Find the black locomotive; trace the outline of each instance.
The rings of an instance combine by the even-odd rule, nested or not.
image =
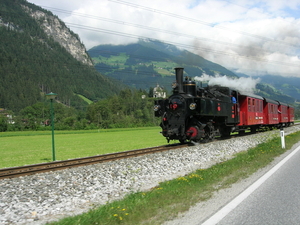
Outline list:
[[[183,68],[175,68],[176,74],[176,82],[172,84],[173,93],[169,98],[155,101],[154,111],[156,117],[162,117],[161,125],[163,136],[167,138],[168,142],[171,140],[178,140],[181,142],[190,141],[201,142],[199,141],[206,142],[212,140],[217,135],[228,136],[234,126],[236,126],[239,122],[236,103],[232,102],[233,97],[237,100],[237,91],[227,87],[215,86],[203,88],[201,87],[197,87],[195,82],[187,77],[183,80]]]

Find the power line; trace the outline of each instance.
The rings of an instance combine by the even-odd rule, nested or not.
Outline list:
[[[210,39],[209,38],[199,37],[196,36],[178,32],[166,30],[158,28],[141,25],[127,22],[123,21],[106,18],[87,14],[79,13],[61,9],[59,9],[51,7],[43,6],[44,7],[51,9],[55,11],[63,13],[70,14],[87,18],[91,18],[93,19],[100,20],[117,24],[122,25],[134,27],[142,29],[164,33],[182,37],[192,38],[198,40],[209,42],[211,42],[215,44],[219,44],[239,48],[244,48],[247,50],[251,48],[251,51],[255,50],[258,51],[262,52],[269,53],[261,48],[245,46],[227,42]]]
[[[196,46],[185,44],[169,41],[160,40],[156,39],[156,40],[164,43],[173,45],[178,46],[183,48],[194,49],[200,50],[204,52],[208,52],[220,55],[232,56],[233,57],[245,58],[250,59],[256,61],[273,63],[283,65],[289,66],[298,67],[300,66],[298,63],[288,63],[277,61],[269,60],[257,57],[253,57],[244,55],[240,55],[226,52],[222,51],[214,50],[213,49]],[[98,32],[108,33],[109,34],[121,36],[138,39],[148,39],[148,37],[147,37],[131,34],[115,31],[104,29],[79,25],[70,23],[65,23],[71,26],[76,28],[88,30]]]
[[[224,45],[231,46],[239,48],[243,48],[250,49],[250,46],[244,46],[231,43],[212,40],[205,38],[201,38],[191,35],[181,33],[172,31],[165,30],[157,28],[145,26],[137,24],[116,20],[106,18],[97,16],[73,12],[66,10],[43,6],[43,7],[51,9],[59,12],[90,18],[118,24],[123,25],[131,26],[143,29],[161,32],[174,35],[197,39],[198,40],[206,41]],[[243,55],[228,53],[223,51],[223,52],[207,48],[195,47],[195,46],[180,44],[182,43],[177,43],[165,41],[162,42],[167,43],[172,43],[177,46],[201,50],[206,52],[208,51],[212,53],[216,53],[220,52],[219,54],[223,55],[227,55],[236,57],[247,58],[257,61],[269,62],[274,63],[284,64],[290,66],[298,66],[298,64],[288,63],[284,63],[276,61],[271,61],[263,59],[262,58]],[[97,32],[101,32],[130,38],[137,38],[135,39],[144,38],[149,38],[136,35],[119,32],[111,30],[103,29],[92,27],[85,26],[77,24],[67,23],[66,23],[75,28],[84,29]],[[261,53],[265,54],[270,53],[262,50],[261,48],[251,47],[251,51],[256,50]],[[142,8],[151,9],[146,7]],[[175,13],[171,15],[176,15]],[[115,1],[111,0],[109,1]]]
[[[231,2],[233,1],[223,0],[224,1],[230,4],[237,6],[241,8],[247,9],[249,11],[253,11],[258,13],[262,15],[265,15],[262,13],[263,12],[255,8],[251,8],[235,3]],[[283,21],[286,23],[292,24],[296,24],[293,22]],[[250,2],[255,4],[255,2],[249,1],[248,0],[248,4]]]
[[[250,48],[247,46],[239,45],[232,43],[221,41],[216,40],[202,37],[200,37],[193,35],[189,35],[189,34],[172,31],[162,29],[158,28],[141,25],[113,19],[86,14],[76,12],[72,12],[72,11],[54,8],[53,7],[41,6],[61,13],[62,13],[88,18],[105,21],[105,22],[109,22],[121,25],[129,26],[147,30],[151,31],[155,31],[168,34],[184,37],[193,38],[199,40],[210,42],[231,46],[242,48]],[[261,48],[251,47],[253,49],[262,50]]]
[[[298,67],[298,64],[289,63],[285,63],[277,61],[272,61],[260,58],[243,55],[236,54],[230,53],[224,51],[220,51],[208,48],[207,48],[179,43],[167,41],[161,41],[167,44],[172,44],[181,47],[191,49],[196,49],[204,52],[208,52],[220,55],[245,58],[257,61],[265,62],[274,63],[282,65]],[[167,31],[162,29],[150,27],[145,26],[116,20],[101,17],[79,13],[75,13],[75,15],[82,16],[87,18],[100,19],[104,21],[116,23],[123,25],[134,26],[139,28],[151,30],[161,32],[163,32],[178,36],[183,36],[193,38],[197,38],[197,37],[190,35],[172,31]],[[101,32],[114,35],[138,39],[143,38],[149,38],[137,35],[119,32],[112,30],[103,29],[92,27],[85,26],[77,24],[66,23],[73,27],[80,29],[84,29],[96,32]],[[248,48],[247,46],[235,45],[235,44],[217,41],[207,39],[203,38],[202,40],[209,41],[220,44],[231,45],[237,47],[243,47]],[[72,12],[67,10],[52,8],[54,10],[65,13],[71,14]],[[42,7],[51,8],[44,6]],[[172,15],[177,15],[175,14],[169,14]],[[256,48],[258,50],[262,50],[257,48]],[[113,1],[115,0],[110,0]],[[160,41],[162,40],[157,40]]]
[[[157,13],[175,18],[177,18],[191,22],[197,23],[200,24],[207,26],[225,30],[230,31],[251,37],[261,39],[265,41],[274,42],[294,47],[300,47],[292,44],[281,41],[275,40],[275,39],[262,36],[246,32],[239,30],[234,29],[219,25],[215,25],[215,23],[211,23],[196,19],[188,17],[182,16],[178,14],[171,13],[164,11],[148,7],[132,3],[120,0],[107,0],[109,1],[120,4],[126,5],[132,7],[141,9],[155,13]]]

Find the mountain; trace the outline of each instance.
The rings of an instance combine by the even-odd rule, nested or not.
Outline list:
[[[283,77],[271,75],[264,75],[266,76],[261,76],[260,78],[262,82],[270,85],[274,87],[275,89],[276,90],[280,92],[293,97],[298,102],[300,102],[300,78],[294,77]]]
[[[280,101],[291,103],[299,103],[300,101],[300,78],[294,77],[284,77],[273,75],[265,75],[263,76],[251,76],[252,77],[251,78],[255,79],[259,78],[260,82],[261,83],[257,85],[257,93],[263,96],[263,97],[276,99]],[[241,73],[236,73],[238,76],[243,77],[250,77],[248,75]]]
[[[78,35],[73,32],[56,16],[49,11],[23,0],[0,0],[0,109],[4,108],[17,113],[23,108],[45,100],[45,93],[53,92],[58,94],[59,102],[80,109],[85,109],[89,101],[96,101],[117,94],[124,88],[129,86],[147,90],[154,87],[158,84],[171,91],[171,83],[175,80],[174,67],[184,67],[186,76],[200,76],[204,73],[214,76],[217,74],[238,77],[233,72],[220,65],[211,62],[186,50],[182,50],[173,45],[149,39],[141,39],[137,43],[126,45],[104,45],[96,46],[87,52]],[[299,88],[290,82],[274,90],[279,89],[283,91],[292,91],[291,96],[295,95]],[[266,95],[273,96],[269,92],[273,88],[265,88]]]
[[[271,85],[264,83],[258,83],[256,87],[256,94],[257,94],[263,97],[276,100],[282,102],[292,104],[296,102],[295,98],[288,95],[279,90],[278,90]]]
[[[93,100],[102,99],[117,93],[125,86],[119,82],[103,75],[96,71],[93,65],[90,57],[87,53],[85,47],[81,42],[77,34],[73,33],[58,17],[53,15],[52,13],[24,0],[0,0],[0,7],[0,108],[11,110],[17,113],[25,107],[45,99],[44,94],[50,92],[58,93],[58,100],[63,103],[82,109],[87,105],[83,97]]]
[[[171,89],[171,83],[175,80],[174,73],[174,67],[184,67],[185,75],[190,76],[200,76],[204,73],[214,76],[215,74],[226,75],[232,77],[237,77],[234,73],[219,65],[209,61],[200,56],[185,50],[182,50],[173,45],[167,44],[156,40],[146,39],[141,39],[136,43],[125,45],[101,45],[91,48],[88,52],[94,61],[95,67],[98,71],[110,77],[117,79],[130,86],[143,89],[148,89],[157,85],[163,86],[170,91]]]
[[[154,87],[158,84],[166,89],[170,92],[171,88],[171,83],[175,80],[174,71],[174,67],[184,67],[184,75],[192,77],[200,76],[204,73],[211,76],[216,76],[217,74],[221,76],[225,75],[232,78],[245,77],[250,77],[244,74],[236,74],[222,66],[209,61],[198,55],[192,53],[186,50],[182,50],[173,45],[164,43],[156,40],[146,39],[140,39],[137,43],[125,45],[100,45],[92,48],[88,52],[94,62],[96,69],[103,74],[121,81],[130,86],[143,89],[147,89]],[[256,86],[258,94],[264,97],[278,100],[283,102],[292,103],[300,96],[300,80],[290,79],[278,77],[273,77],[263,76],[261,78],[262,82]],[[298,82],[299,87],[294,85],[293,82]]]

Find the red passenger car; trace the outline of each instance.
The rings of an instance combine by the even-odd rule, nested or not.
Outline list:
[[[294,108],[292,106],[288,105],[288,126],[294,123]]]
[[[284,103],[277,101],[279,104],[278,109],[278,113],[279,123],[281,127],[283,126],[287,126],[288,122],[288,105]]]
[[[241,126],[258,125],[263,124],[263,113],[263,98],[259,96],[255,95],[239,95],[240,115],[240,122],[237,126]]]
[[[263,108],[264,118],[263,120],[265,125],[275,126],[279,124],[278,108],[279,104],[277,101],[272,100],[264,98],[263,104]]]

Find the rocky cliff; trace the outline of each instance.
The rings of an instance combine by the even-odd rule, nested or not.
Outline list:
[[[92,66],[93,64],[91,59],[87,53],[84,45],[80,41],[78,35],[73,32],[68,28],[65,25],[59,18],[48,13],[43,12],[38,10],[34,10],[28,7],[23,5],[23,9],[33,18],[34,18],[47,35],[51,37],[70,53],[73,57],[84,64]]]

